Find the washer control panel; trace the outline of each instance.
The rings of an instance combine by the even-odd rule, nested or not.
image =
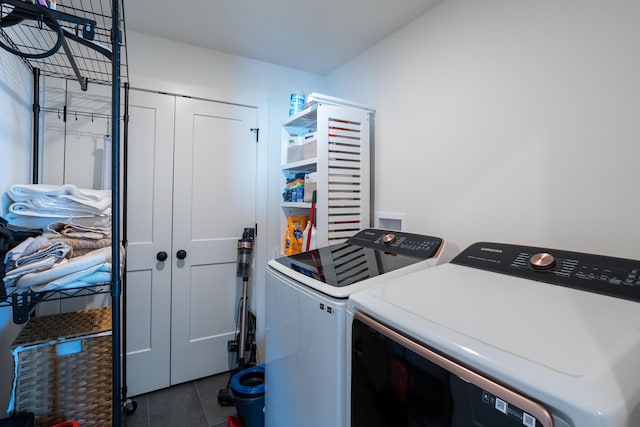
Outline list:
[[[479,242],[468,247],[450,262],[456,264],[573,288],[633,300],[640,302],[640,260],[625,259],[584,253],[499,243]]]
[[[366,229],[359,232],[347,241],[348,244],[365,247],[393,254],[403,255],[426,259],[434,257],[438,252],[443,242],[441,238],[423,235],[379,229]]]

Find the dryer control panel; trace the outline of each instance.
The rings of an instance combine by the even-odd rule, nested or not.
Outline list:
[[[496,272],[548,283],[632,300],[640,302],[640,260],[634,260],[544,248],[487,242],[479,242],[470,246],[451,261],[454,264]]]
[[[441,238],[430,236],[394,231],[379,229],[365,229],[360,231],[355,235],[348,239],[347,243],[353,245],[365,247],[392,254],[404,255],[424,259],[428,259],[436,256],[443,242]]]

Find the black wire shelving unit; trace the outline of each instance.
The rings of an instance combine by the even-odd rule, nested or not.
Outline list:
[[[2,48],[20,56],[33,73],[33,124],[32,183],[38,183],[40,166],[39,116],[41,111],[40,102],[40,79],[44,76],[77,81],[84,92],[92,84],[107,85],[111,87],[112,185],[112,268],[111,284],[88,288],[6,295],[0,294],[0,306],[12,306],[15,324],[26,323],[32,310],[39,302],[109,292],[111,296],[113,353],[113,373],[112,418],[114,427],[122,424],[122,410],[129,413],[135,411],[135,403],[126,398],[126,363],[120,360],[126,338],[123,326],[126,322],[126,294],[122,269],[117,267],[124,264],[124,257],[120,251],[120,244],[126,249],[126,222],[120,219],[126,217],[126,168],[121,182],[120,158],[122,153],[125,165],[127,158],[128,80],[125,16],[122,0],[64,0],[52,10],[51,5],[56,0],[0,0],[0,41]],[[125,114],[120,113],[123,104]],[[121,133],[121,117],[124,126]],[[120,99],[124,93],[124,104]]]

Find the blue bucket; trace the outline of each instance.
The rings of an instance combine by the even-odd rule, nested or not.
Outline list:
[[[264,397],[265,387],[264,383],[265,373],[265,365],[263,364],[245,369],[233,375],[231,382],[230,393],[239,415],[243,419],[245,427],[264,427]]]

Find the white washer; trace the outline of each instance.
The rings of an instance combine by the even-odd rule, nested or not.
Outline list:
[[[353,295],[348,303],[348,385],[350,392],[348,412],[351,427],[389,425],[385,419],[393,419],[396,426],[411,425],[411,420],[420,416],[438,418],[441,426],[553,426],[569,427],[596,426],[637,427],[640,423],[640,261],[531,247],[479,242],[469,247],[448,264],[437,268],[413,273]],[[427,415],[430,400],[439,400],[438,409]],[[372,370],[382,359],[392,368]],[[431,370],[431,384],[424,380],[425,372]]]
[[[454,246],[440,238],[394,231],[368,229],[359,232],[345,243],[332,245],[300,254],[271,260],[268,264],[266,278],[266,324],[265,423],[267,427],[303,426],[308,427],[340,427],[346,424],[346,311],[347,299],[353,292],[400,277],[410,272],[425,269],[451,260],[456,253]]]

